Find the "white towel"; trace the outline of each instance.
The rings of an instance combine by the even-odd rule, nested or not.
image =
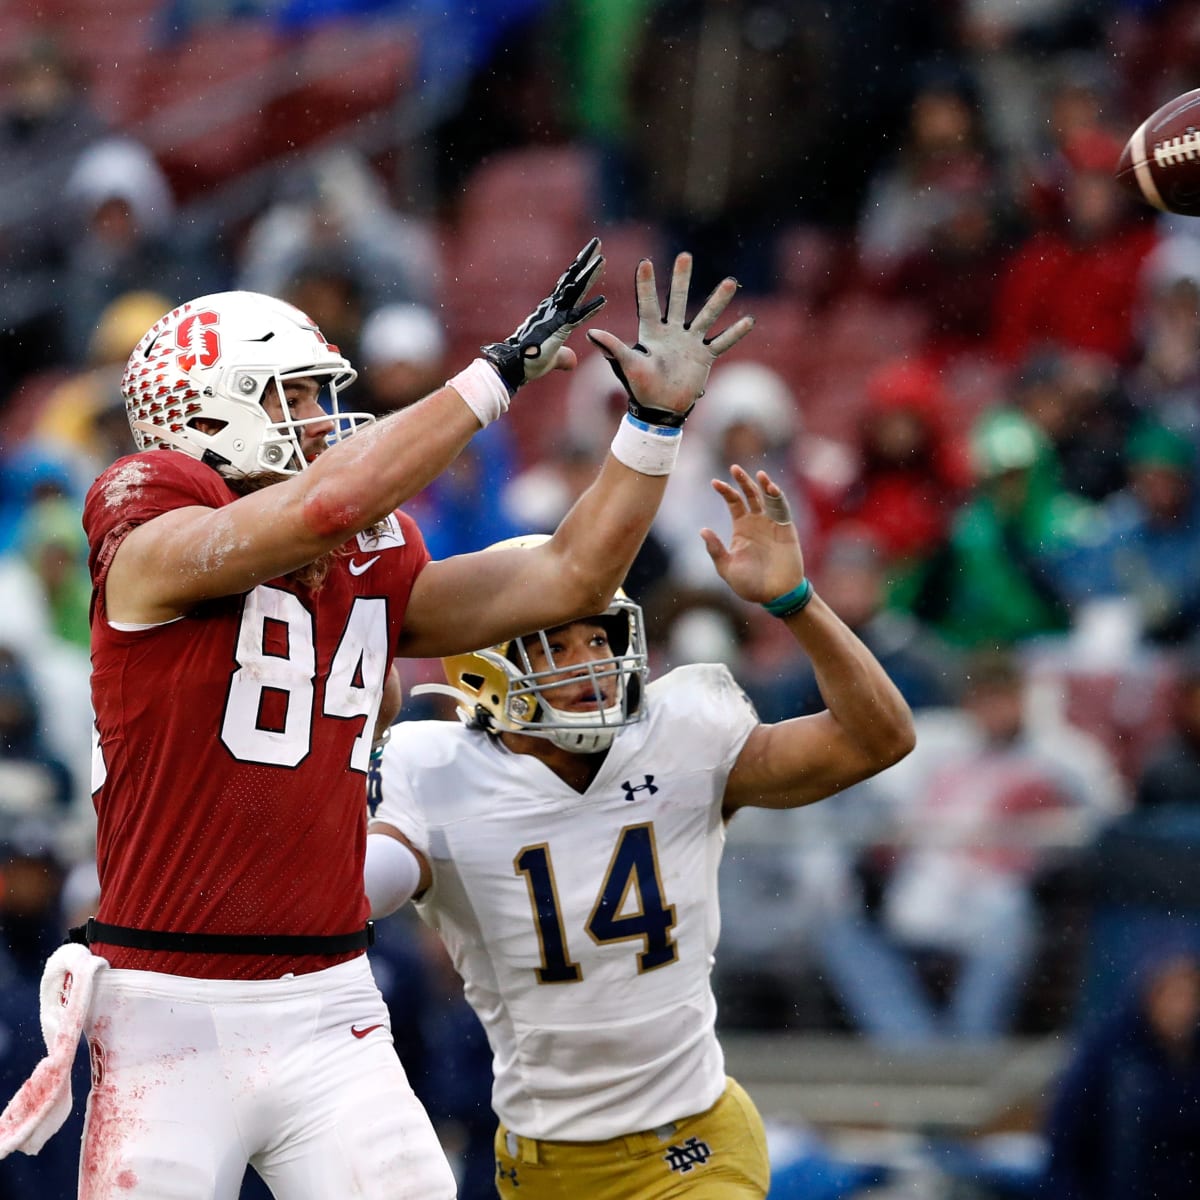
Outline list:
[[[47,1053],[0,1115],[0,1159],[17,1150],[35,1156],[51,1136],[59,1130],[70,1112],[72,1103],[71,1073],[76,1051],[91,1002],[96,971],[108,965],[107,960],[92,954],[84,944],[68,944],[57,949],[47,961],[40,985],[40,1020]]]

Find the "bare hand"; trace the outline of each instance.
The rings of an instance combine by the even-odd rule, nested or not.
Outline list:
[[[717,573],[740,598],[753,603],[766,603],[796,588],[804,578],[803,556],[786,498],[779,487],[761,470],[754,479],[741,466],[733,465],[731,473],[740,490],[721,480],[712,480],[712,486],[727,503],[732,521],[732,534],[728,550],[714,531],[706,528],[700,531]]]
[[[680,253],[675,260],[665,318],[660,309],[653,264],[648,259],[639,262],[635,276],[638,318],[638,341],[631,348],[607,330],[589,330],[586,337],[604,353],[634,404],[649,408],[684,416],[703,392],[712,363],[753,329],[753,317],[744,316],[711,340],[705,337],[737,292],[737,281],[727,277],[714,289],[694,318],[688,323],[686,314],[693,259],[690,254]]]

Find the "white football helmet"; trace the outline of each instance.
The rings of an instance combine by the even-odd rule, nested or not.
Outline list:
[[[606,628],[611,654],[581,666],[557,667],[545,630],[470,653],[450,656],[442,660],[449,686],[429,683],[412,688],[413,694],[434,692],[449,695],[458,701],[461,720],[493,732],[508,731],[547,738],[562,749],[578,753],[594,753],[609,748],[617,729],[640,720],[648,662],[642,609],[619,589],[610,605],[595,618]],[[591,681],[597,707],[581,711],[566,711],[555,707],[548,698],[567,676],[574,685],[582,676]],[[536,546],[549,539],[547,535],[531,535],[505,540],[487,549]],[[545,667],[534,671],[526,643],[533,638],[539,639]],[[606,702],[607,682],[615,683]]]
[[[128,418],[138,450],[172,446],[213,466],[245,474],[263,470],[292,475],[306,466],[299,435],[303,427],[332,419],[335,425],[328,442],[338,442],[375,419],[369,413],[341,413],[339,395],[358,375],[336,347],[327,342],[314,322],[294,306],[272,297],[253,292],[233,291],[204,296],[181,305],[154,324],[130,355],[122,382]],[[284,403],[284,420],[272,422],[261,404],[267,385],[273,381],[282,398],[284,380],[312,376],[328,387],[327,416],[293,421]],[[212,423],[213,429],[197,429],[197,418]]]

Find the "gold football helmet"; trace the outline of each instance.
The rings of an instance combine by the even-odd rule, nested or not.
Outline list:
[[[505,731],[545,737],[561,748],[578,753],[594,753],[608,748],[617,729],[641,719],[641,700],[648,668],[644,622],[641,608],[619,589],[610,605],[594,618],[604,626],[611,653],[578,666],[557,666],[546,629],[474,652],[445,657],[442,661],[448,684],[420,684],[412,693],[436,692],[452,696],[459,703],[459,715],[467,724],[493,732]],[[582,711],[567,711],[555,707],[547,697],[568,676],[573,684],[585,677],[591,681],[596,707]],[[494,544],[489,549],[538,546],[548,540],[548,535],[526,535]],[[535,671],[530,658],[529,644],[537,638],[545,666]]]

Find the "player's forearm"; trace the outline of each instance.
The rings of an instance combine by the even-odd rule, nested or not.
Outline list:
[[[382,519],[426,487],[450,465],[480,427],[480,422],[455,389],[445,386],[418,403],[392,415],[325,452],[298,480],[304,525],[319,551],[341,545],[348,537]]]
[[[575,610],[574,616],[586,616],[602,610],[623,582],[646,537],[664,493],[667,475],[649,475],[633,470],[609,454],[597,478],[580,497],[561,523],[552,540],[555,555],[563,570],[557,584],[564,589],[564,602]]]
[[[874,655],[816,594],[804,608],[784,621],[812,662],[818,686],[827,709],[849,737],[882,769],[907,755],[916,744],[911,709]]]

